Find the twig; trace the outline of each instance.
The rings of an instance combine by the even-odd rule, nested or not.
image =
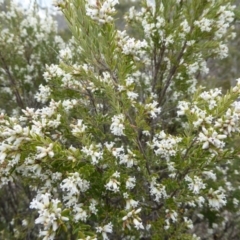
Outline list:
[[[159,99],[159,104],[161,105],[167,90],[171,82],[172,78],[176,72],[177,68],[178,70],[179,64],[179,63],[184,53],[184,51],[186,47],[187,40],[185,40],[184,44],[177,58],[177,63],[172,66],[168,75],[164,89],[161,91]]]
[[[14,95],[15,95],[18,106],[23,109],[24,107],[25,109],[25,107],[20,94],[17,88],[17,84],[16,81],[12,75],[7,64],[6,63],[4,58],[1,53],[0,51],[0,59],[6,72],[8,76],[10,81],[11,87],[13,89]]]

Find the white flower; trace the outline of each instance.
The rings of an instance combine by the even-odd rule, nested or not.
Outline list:
[[[134,226],[137,230],[141,229],[144,229],[144,227],[142,223],[138,218],[134,218],[133,221]]]
[[[207,101],[209,105],[209,109],[211,110],[212,109],[216,106],[217,106],[217,102],[219,98],[219,97],[221,94],[221,90],[217,88],[213,89],[209,91],[205,91],[200,94],[200,97],[206,101]]]
[[[38,102],[42,103],[46,103],[48,101],[51,94],[51,89],[47,86],[43,86],[41,83],[39,86],[39,92],[37,93],[36,94],[34,97]]]
[[[166,209],[165,213],[166,211],[166,217],[167,219],[171,219],[173,223],[174,222],[177,222],[177,219],[178,215],[176,211],[172,210]]]
[[[224,194],[222,189],[219,189],[215,191],[211,188],[208,193],[208,198],[209,206],[214,209],[217,210],[218,210],[222,207],[226,205],[227,202],[225,194]]]
[[[48,82],[51,78],[58,77],[60,77],[64,75],[64,72],[58,65],[52,64],[49,67],[48,65],[46,66],[47,70],[43,75],[44,79]]]
[[[139,202],[132,199],[128,199],[127,198],[126,203],[125,209],[128,210],[133,209],[137,207]]]
[[[129,195],[126,191],[124,194],[123,192],[123,196],[126,200],[127,199],[129,198]]]
[[[177,111],[177,115],[180,116],[181,116],[185,115],[186,111],[190,110],[189,109],[189,105],[191,105],[187,102],[185,101],[179,101],[177,108],[180,110]]]
[[[199,69],[199,63],[197,62],[193,62],[195,63],[189,64],[187,66],[187,73],[191,76],[195,74]]]
[[[128,214],[121,219],[124,221],[124,226],[128,226],[129,230],[131,228],[129,224],[129,223],[133,223],[135,228],[138,230],[140,229],[144,229],[141,218],[137,215],[140,213],[141,209],[140,207],[139,209],[135,210],[133,210],[127,213]]]
[[[156,183],[156,179],[157,178],[153,177],[151,182],[150,185],[150,194],[155,197],[154,201],[159,202],[161,198],[167,198],[167,195],[166,190],[164,185]]]
[[[165,230],[168,230],[170,227],[170,220],[173,220],[171,221],[175,223],[176,221],[177,223],[177,219],[178,215],[176,211],[172,210],[166,209],[165,223],[166,225],[164,227]]]
[[[70,126],[72,129],[72,131],[71,131],[74,136],[77,136],[81,134],[86,131],[87,126],[83,124],[83,120],[79,119],[77,120],[77,124],[71,124]]]
[[[184,222],[186,223],[188,229],[193,229],[193,224],[192,220],[191,220],[186,217],[182,217],[184,218]]]
[[[184,20],[180,25],[182,28],[183,32],[188,33],[190,32],[190,27],[187,20],[185,18]]]
[[[130,100],[133,101],[137,99],[138,97],[138,93],[136,93],[132,91],[127,91],[127,95]]]
[[[203,18],[199,21],[195,21],[194,24],[195,25],[199,27],[202,32],[210,32],[212,30],[212,26],[211,26],[213,22],[212,20],[205,18]]]
[[[153,9],[152,10],[154,13],[155,11],[156,5],[155,0],[147,0],[146,2],[148,7]]]
[[[127,35],[126,31],[118,31],[117,33],[117,37],[118,45],[122,51],[123,54],[128,55],[133,55],[137,61],[140,58],[136,55],[141,56],[144,52],[144,50],[142,50],[148,46],[148,45],[146,41],[144,40],[142,41],[134,39],[136,38],[131,38]]]
[[[98,211],[98,209],[96,207],[97,203],[98,204],[96,200],[92,199],[90,200],[91,202],[89,206],[89,210],[91,213],[96,215]]]
[[[61,182],[60,187],[63,191],[67,191],[68,192],[72,195],[77,194],[79,194],[80,190],[82,192],[86,192],[89,188],[90,187],[90,183],[87,181],[81,178],[78,172],[74,172],[76,173],[71,173],[69,177],[65,179]]]
[[[157,107],[158,103],[157,101],[152,101],[154,102],[145,105],[145,108],[148,113],[149,113],[151,118],[154,119],[156,118],[159,113],[160,115],[161,109],[160,107]]]
[[[235,207],[238,207],[239,203],[239,200],[235,198],[233,198],[233,203]]]
[[[196,200],[197,203],[199,207],[203,207],[204,202],[205,204],[205,200],[202,196],[198,196]]]
[[[143,132],[142,130],[142,134],[146,136],[151,136],[150,132],[148,130],[144,130]]]
[[[133,189],[135,187],[136,183],[136,178],[134,177],[129,177],[126,182],[126,188],[129,189]]]
[[[203,175],[204,175],[209,179],[213,179],[215,182],[217,178],[215,172],[214,174],[212,170],[209,171],[203,171]]]
[[[189,190],[196,194],[199,194],[201,189],[205,189],[206,187],[207,186],[203,183],[202,179],[198,178],[200,177],[194,176],[193,180],[192,177],[191,179],[188,175],[185,177],[185,181],[189,182],[188,186]]]
[[[116,178],[120,178],[120,172],[116,171],[112,176]]]
[[[49,156],[51,159],[54,155],[53,149],[53,145],[51,142],[48,147],[42,147],[38,146],[36,147],[37,151],[36,159],[41,159],[47,156]]]
[[[137,165],[137,163],[135,159],[136,155],[129,149],[127,149],[128,153],[129,154],[123,154],[119,155],[119,159],[120,159],[119,163],[122,164],[126,164],[127,167],[130,168],[134,165]]]
[[[202,127],[202,132],[200,132],[198,138],[199,142],[203,142],[202,149],[208,149],[210,147],[210,143],[216,147],[217,148],[223,148],[225,145],[226,144],[222,141],[221,140],[226,138],[227,136],[224,134],[219,134],[215,131],[212,131],[212,129],[207,130],[205,127]]]
[[[120,115],[115,115],[117,116],[112,117],[112,123],[110,127],[111,133],[117,136],[123,136],[125,135],[123,131],[125,128],[124,124],[125,118],[123,114],[118,114]]]
[[[103,23],[107,23],[113,21],[113,19],[111,16],[115,11],[114,5],[118,4],[118,0],[106,0],[101,3],[101,4],[96,0],[87,0],[86,3],[85,8],[86,6],[86,15],[90,16],[93,20],[95,20],[102,24]]]
[[[59,54],[60,60],[66,60],[64,61],[68,60],[71,60],[73,56],[72,57],[72,52],[70,48],[68,46],[67,48],[60,50]]]
[[[113,226],[111,222],[109,223],[108,224],[103,226],[104,227],[96,227],[96,231],[99,233],[102,233],[103,240],[107,240],[109,239],[107,235],[107,233],[112,233],[112,230]]]
[[[66,112],[67,112],[71,109],[77,104],[77,100],[75,99],[70,99],[72,100],[66,99],[68,100],[63,100],[62,102],[62,106],[63,106]]]
[[[23,220],[22,221],[22,226],[27,226],[28,225],[28,221],[25,219]]]
[[[74,221],[77,222],[80,220],[84,222],[86,222],[88,216],[86,211],[82,209],[83,204],[77,204],[73,206],[73,212],[75,213],[74,216]]]
[[[36,224],[42,224],[44,227],[44,235],[48,235],[51,231],[55,232],[58,229],[60,220],[61,221],[68,221],[68,217],[62,217],[61,215],[62,209],[57,206],[61,202],[57,199],[51,199],[51,195],[49,193],[45,193],[45,194],[38,195],[30,204],[30,208],[37,209],[39,214],[38,218],[35,221]]]
[[[86,154],[87,156],[91,157],[91,163],[94,165],[98,164],[99,160],[101,160],[103,157],[103,153],[101,149],[102,148],[100,144],[96,145],[91,144],[89,147],[84,146],[82,149],[82,152]]]
[[[119,190],[119,188],[120,182],[115,179],[116,178],[111,178],[110,180],[105,186],[106,189],[114,192],[118,192]]]
[[[176,137],[170,135],[166,135],[164,131],[160,131],[162,132],[155,134],[152,145],[149,145],[153,148],[156,155],[166,159],[167,160],[169,160],[171,156],[175,156],[177,152],[178,144],[178,143],[182,141],[182,138]]]

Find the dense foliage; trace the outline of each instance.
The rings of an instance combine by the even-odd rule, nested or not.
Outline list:
[[[35,100],[34,95],[37,90],[39,85],[44,83],[42,76],[46,64],[56,63],[59,49],[63,47],[64,42],[57,34],[57,25],[51,16],[46,14],[42,18],[38,13],[39,9],[36,5],[32,8],[26,10],[12,3],[5,2],[5,11],[0,12],[0,29],[1,33],[0,40],[0,65],[1,69],[0,82],[0,107],[10,113],[14,110],[16,111],[19,109],[29,107],[38,107],[39,105]]]
[[[202,85],[200,79],[207,79],[209,72],[207,60],[227,58],[228,54],[227,42],[235,38],[233,23],[235,19],[234,7],[229,0],[169,0],[141,1],[141,8],[131,7],[125,17],[127,30],[118,30],[115,25],[115,7],[119,0],[66,0],[57,3],[68,21],[73,37],[66,45],[62,44],[58,56],[49,64],[48,47],[52,44],[59,48],[55,29],[45,25],[41,28],[43,19],[33,20],[35,15],[24,15],[20,29],[11,31],[11,22],[2,25],[0,42],[10,42],[8,46],[18,50],[13,62],[7,53],[3,55],[7,48],[0,51],[2,63],[8,55],[11,63],[0,65],[3,73],[0,77],[3,84],[10,80],[9,96],[14,96],[18,104],[18,88],[33,94],[32,85],[39,84],[43,67],[47,63],[39,90],[34,96],[40,105],[27,103],[30,98],[26,93],[26,102],[19,104],[23,111],[17,115],[0,114],[0,186],[4,189],[11,187],[12,194],[10,200],[17,196],[26,196],[23,202],[29,202],[28,206],[19,202],[20,209],[14,219],[2,218],[2,238],[35,239],[38,225],[40,239],[157,239],[236,239],[239,235],[239,202],[240,194],[238,186],[239,164],[239,152],[237,144],[239,133],[240,105],[238,101],[240,93],[240,80],[224,94],[219,88],[208,89]],[[34,62],[26,62],[27,57],[20,40],[32,46],[39,46],[39,51],[32,55]],[[7,13],[3,16],[13,22],[16,15]],[[22,85],[12,84],[9,74]],[[43,41],[45,35],[54,41],[49,43]],[[23,189],[17,188],[20,181]],[[26,23],[27,16],[32,20]],[[27,38],[28,34],[36,40]],[[16,13],[15,7],[10,13]]]

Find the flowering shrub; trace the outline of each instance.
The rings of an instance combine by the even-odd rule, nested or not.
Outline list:
[[[37,5],[28,9],[24,9],[13,2],[4,1],[6,11],[1,11],[0,16],[0,96],[0,108],[10,113],[15,113],[21,111],[22,108],[31,107],[38,107],[40,106],[35,99],[36,92],[40,84],[44,84],[42,77],[46,64],[56,63],[59,50],[64,47],[64,43],[60,36],[57,35],[57,24],[49,14],[39,16],[39,10]]]
[[[114,17],[116,0],[95,1],[67,0],[58,4],[68,21],[74,37],[59,54],[59,63],[48,65],[43,76],[48,85],[40,87],[36,98],[40,103],[45,104],[42,108],[25,107],[19,117],[10,117],[5,114],[0,115],[0,184],[2,188],[18,179],[28,183],[31,190],[30,208],[36,210],[35,225],[40,226],[39,235],[41,239],[185,239],[215,238],[236,239],[239,233],[237,226],[239,215],[238,207],[239,195],[237,176],[239,172],[239,155],[237,145],[239,130],[240,106],[238,100],[240,93],[240,81],[224,95],[220,89],[207,89],[198,82],[199,77],[208,75],[207,58],[225,58],[228,52],[227,41],[234,37],[232,25],[234,18],[234,8],[228,0],[208,1],[197,0],[191,1],[143,1],[141,9],[130,8],[125,20],[130,27],[137,27],[139,31],[139,39],[128,35],[127,31],[117,30],[114,24]],[[233,218],[235,225],[228,227]]]
[[[49,65],[58,61],[58,51],[66,45],[57,33],[57,24],[49,14],[39,16],[39,10],[37,5],[29,9],[25,9],[13,3],[15,1],[0,1],[0,76],[0,112],[17,115],[25,106],[38,108],[42,105],[36,101],[39,97],[36,94],[38,87],[42,88],[46,83],[42,76],[45,70],[45,64]],[[15,177],[14,182],[9,184],[0,190],[0,203],[1,207],[0,214],[0,239],[12,239],[13,229],[15,232],[15,238],[24,238],[24,234],[30,238],[34,238],[33,232],[33,214],[29,214],[29,203],[32,194],[27,183],[20,178]],[[0,159],[3,160],[4,154],[1,154]],[[25,218],[23,222],[20,220]]]

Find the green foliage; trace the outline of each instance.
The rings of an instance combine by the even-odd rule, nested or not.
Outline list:
[[[231,25],[234,21],[234,8],[228,0],[214,1],[191,0],[183,1],[142,1],[142,8],[130,9],[126,16],[128,33],[117,29],[114,17],[116,13],[114,7],[117,1],[99,1],[67,0],[58,4],[67,18],[73,38],[59,51],[58,64],[55,54],[53,62],[44,59],[49,44],[39,43],[39,68],[47,61],[47,65],[43,74],[45,86],[40,86],[35,98],[42,107],[34,109],[25,107],[17,117],[9,117],[5,114],[0,114],[0,184],[3,192],[10,187],[15,189],[19,181],[25,187],[7,198],[13,201],[11,212],[2,216],[2,234],[4,238],[25,239],[28,235],[32,240],[37,238],[38,225],[40,225],[39,238],[48,239],[196,239],[202,238],[211,239],[217,235],[225,239],[237,239],[239,219],[238,205],[239,201],[238,178],[239,170],[238,153],[240,107],[238,101],[240,90],[240,83],[238,79],[236,86],[223,93],[217,88],[209,89],[202,86],[198,80],[208,76],[207,60],[227,57],[227,44],[233,37]],[[23,64],[25,60],[19,58],[16,63],[9,60],[9,65]],[[37,36],[32,28],[27,28],[30,36]],[[25,201],[18,201],[17,196],[27,196]],[[37,210],[29,212],[26,203],[30,203],[30,209]],[[135,32],[136,26],[139,30],[137,36],[132,36]],[[228,227],[228,221],[233,224],[233,228]],[[50,30],[51,39],[56,39]],[[19,47],[14,45],[10,42],[9,47]],[[14,211],[15,204],[20,210]],[[12,93],[16,95],[18,88]],[[28,89],[23,85],[23,91]],[[14,224],[9,224],[14,218]],[[18,79],[24,78],[21,74]],[[20,65],[24,69],[28,67]]]
[[[18,111],[22,108],[29,107],[38,107],[39,105],[34,98],[40,84],[44,84],[42,75],[43,75],[46,64],[55,63],[57,62],[57,55],[60,47],[63,43],[60,37],[57,37],[57,26],[50,15],[46,15],[45,19],[38,16],[39,8],[35,5],[34,9],[27,11],[15,6],[14,3],[10,3],[6,6],[6,10],[1,12],[0,17],[0,29],[1,33],[0,44],[0,67],[1,71],[0,76],[0,108],[9,113]]]

